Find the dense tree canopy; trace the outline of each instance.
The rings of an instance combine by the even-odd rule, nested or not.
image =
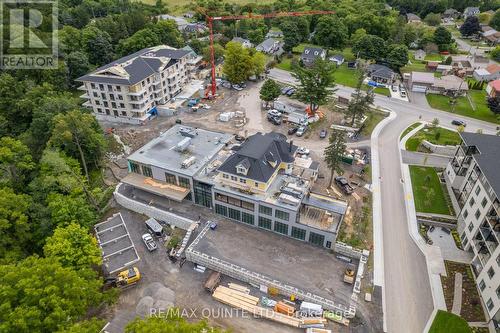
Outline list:
[[[460,33],[464,36],[470,36],[475,34],[482,30],[481,29],[481,28],[479,20],[476,16],[469,16],[461,26],[460,29]]]
[[[381,38],[377,36],[371,35],[366,35],[359,39],[359,41],[355,44],[354,44],[352,49],[355,54],[364,59],[371,60],[377,60],[385,57],[387,50],[386,42]]]
[[[166,312],[165,316],[151,317],[144,319],[138,318],[128,324],[125,329],[125,333],[169,333],[173,332],[178,333],[209,332],[214,333],[224,333],[220,329],[209,326],[206,321],[201,321],[194,323],[189,323],[183,318],[178,315],[176,309],[172,309]]]
[[[316,28],[314,37],[315,43],[321,45],[325,47],[337,49],[342,49],[347,41],[348,37],[348,31],[342,20],[337,17],[333,16],[322,16],[318,21]]]
[[[299,81],[299,85],[297,87],[296,95],[299,100],[309,105],[312,112],[316,111],[318,107],[327,103],[329,97],[334,89],[334,80],[331,72],[334,66],[329,61],[318,58],[310,68],[302,67],[298,67],[294,69],[294,73],[292,75]]]

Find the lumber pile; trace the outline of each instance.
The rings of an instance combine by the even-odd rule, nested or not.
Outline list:
[[[250,289],[244,286],[234,283],[228,283],[228,287],[231,289],[235,290],[248,294],[250,293]]]

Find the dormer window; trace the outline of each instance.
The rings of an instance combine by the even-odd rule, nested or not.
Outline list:
[[[244,158],[246,159],[244,159],[236,165],[236,172],[239,174],[245,175],[246,176],[250,167],[250,163],[248,159]]]
[[[305,54],[309,54],[309,50],[305,50]]]
[[[240,174],[246,175],[248,171],[246,168],[241,165],[238,165],[236,168],[237,173]]]

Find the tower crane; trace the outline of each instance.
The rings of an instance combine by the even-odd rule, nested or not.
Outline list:
[[[251,13],[240,15],[218,16],[210,16],[203,12],[203,15],[205,15],[209,30],[210,50],[211,78],[210,91],[207,90],[206,97],[214,98],[216,94],[216,79],[215,60],[214,45],[213,22],[216,21],[241,20],[242,19],[263,19],[268,18],[291,17],[295,17],[313,15],[321,15],[334,14],[334,11],[312,10],[311,11],[293,12],[279,12],[263,14],[255,14]],[[212,96],[208,96],[209,92]]]

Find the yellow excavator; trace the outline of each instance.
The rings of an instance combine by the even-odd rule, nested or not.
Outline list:
[[[137,267],[133,267],[126,270],[119,272],[117,276],[110,278],[106,279],[106,285],[110,287],[117,287],[123,289],[130,287],[134,285],[141,279],[141,275],[139,270]]]

